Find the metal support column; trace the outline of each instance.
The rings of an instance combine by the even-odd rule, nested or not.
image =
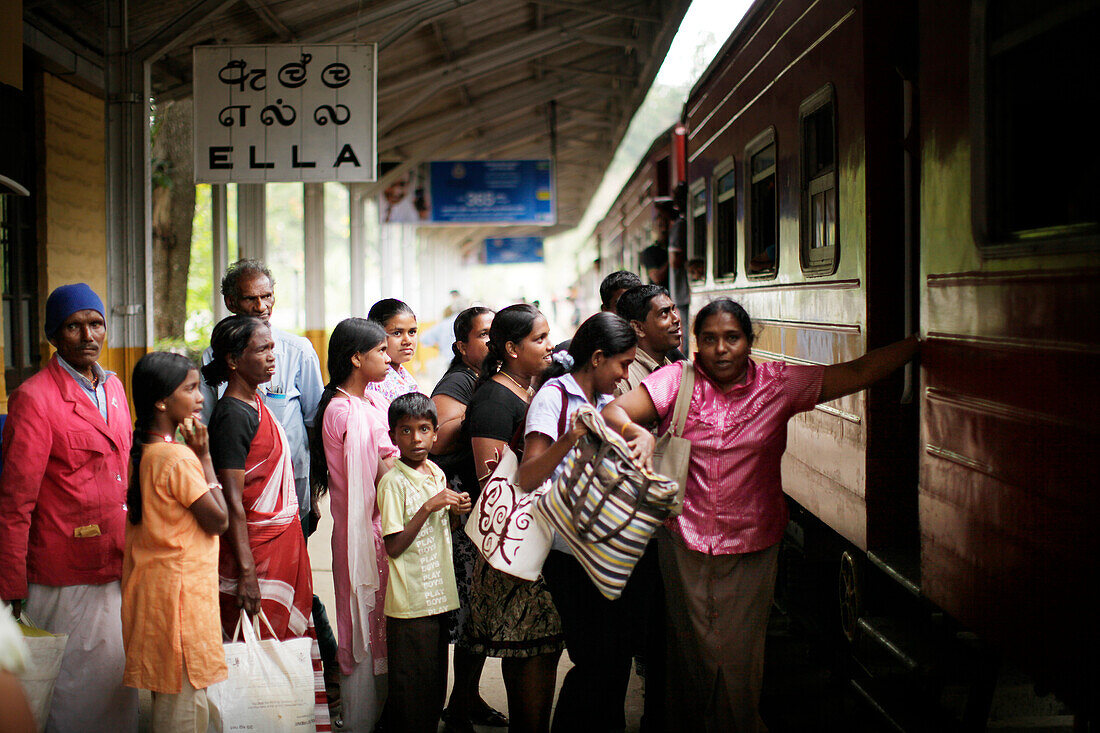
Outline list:
[[[212,262],[213,284],[212,307],[215,323],[229,315],[220,290],[221,279],[229,263],[228,244],[228,197],[226,184],[211,184],[212,225]]]
[[[237,184],[238,236],[239,259],[251,259],[266,260],[266,193],[264,184]]]
[[[383,224],[379,226],[379,298],[397,297],[402,298],[401,277],[400,244],[403,225]]]
[[[106,59],[106,207],[108,284],[106,293],[109,349],[104,360],[114,371],[128,375],[136,362],[153,344],[151,214],[149,154],[150,140],[148,99],[150,93],[149,64],[131,51],[128,24],[128,0],[107,0],[106,5],[107,28]]]
[[[322,370],[326,369],[325,326],[325,237],[324,214],[324,183],[303,183],[304,264],[305,286],[305,336],[310,340],[321,359]]]
[[[353,316],[365,317],[367,313],[366,296],[365,292],[366,280],[365,274],[366,250],[365,191],[362,184],[348,184],[349,216],[349,237],[350,311]]]

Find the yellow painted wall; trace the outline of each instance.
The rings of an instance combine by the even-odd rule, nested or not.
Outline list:
[[[0,83],[6,84],[21,90],[24,82],[22,80],[23,72],[22,56],[23,50],[23,25],[22,21],[23,7],[22,0],[0,0]]]
[[[45,302],[49,293],[58,286],[74,282],[86,282],[106,301],[107,263],[105,168],[105,109],[103,99],[87,93],[48,73],[41,73],[36,80],[39,108],[37,133],[40,153],[38,188],[36,192],[39,293],[39,324],[45,323]],[[124,374],[123,365],[135,360],[129,349],[107,349],[101,361],[104,367]],[[40,332],[38,348],[44,362],[51,356],[52,348]],[[6,411],[7,393],[0,391],[0,409]],[[1,4],[0,21],[8,6]]]
[[[46,297],[55,287],[74,282],[86,282],[106,301],[107,271],[107,253],[105,171],[105,107],[103,99],[87,93],[48,73],[43,73],[42,81],[41,133],[43,137],[38,217],[40,324],[45,322],[44,312]],[[49,347],[43,335],[41,345],[44,358],[49,355]],[[103,363],[106,368],[115,369],[110,363]]]

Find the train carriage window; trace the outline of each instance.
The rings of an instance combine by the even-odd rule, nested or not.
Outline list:
[[[716,168],[714,179],[715,221],[715,278],[720,279],[728,279],[736,277],[737,225],[735,164],[732,156]]]
[[[656,193],[656,197],[667,197],[671,195],[670,186],[671,175],[670,170],[670,158],[666,156],[657,161],[655,167]]]
[[[690,227],[689,236],[688,268],[689,278],[692,282],[703,282],[706,278],[707,226],[707,192],[705,179],[701,178],[693,182],[689,190]]]
[[[1096,3],[1062,0],[1037,3],[1026,0],[990,0],[975,17],[985,24],[973,66],[979,75],[974,88],[985,92],[976,134],[984,136],[984,145],[976,146],[980,169],[984,168],[984,191],[978,189],[976,219],[983,223],[986,252],[1009,254],[1025,251],[1095,247],[1100,229],[1100,148],[1093,143],[1095,114],[1090,111],[1095,87],[1093,74],[1096,38],[1100,33],[1100,7]],[[1043,155],[1036,152],[1055,140],[1071,154]]]
[[[748,240],[746,270],[750,277],[774,277],[777,273],[779,256],[776,161],[777,157],[774,127],[754,139],[746,149],[748,189],[749,202],[746,208]]]
[[[801,173],[800,259],[803,271],[809,274],[831,274],[836,270],[837,236],[838,231],[837,218],[838,197],[837,190],[835,95],[833,86],[828,84],[800,105]]]

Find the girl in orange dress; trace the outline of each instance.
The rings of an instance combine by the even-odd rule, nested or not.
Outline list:
[[[129,509],[122,579],[122,621],[126,660],[124,684],[153,691],[153,731],[206,731],[209,720],[205,688],[226,678],[227,672],[218,617],[218,537],[228,525],[227,508],[211,462],[207,429],[198,419],[203,400],[199,387],[199,371],[188,358],[175,354],[156,352],[144,356],[133,369],[132,388],[136,418],[131,456],[133,464],[127,500]],[[177,429],[181,432],[185,443],[176,442]]]

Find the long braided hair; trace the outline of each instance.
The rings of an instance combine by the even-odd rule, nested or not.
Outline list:
[[[136,364],[131,377],[131,383],[135,416],[135,426],[130,456],[131,469],[127,493],[128,516],[131,523],[138,526],[142,519],[142,498],[140,482],[140,466],[144,445],[144,439],[151,429],[156,412],[155,403],[168,397],[183,383],[190,371],[198,368],[191,360],[182,355],[166,352],[151,352],[142,357]]]

